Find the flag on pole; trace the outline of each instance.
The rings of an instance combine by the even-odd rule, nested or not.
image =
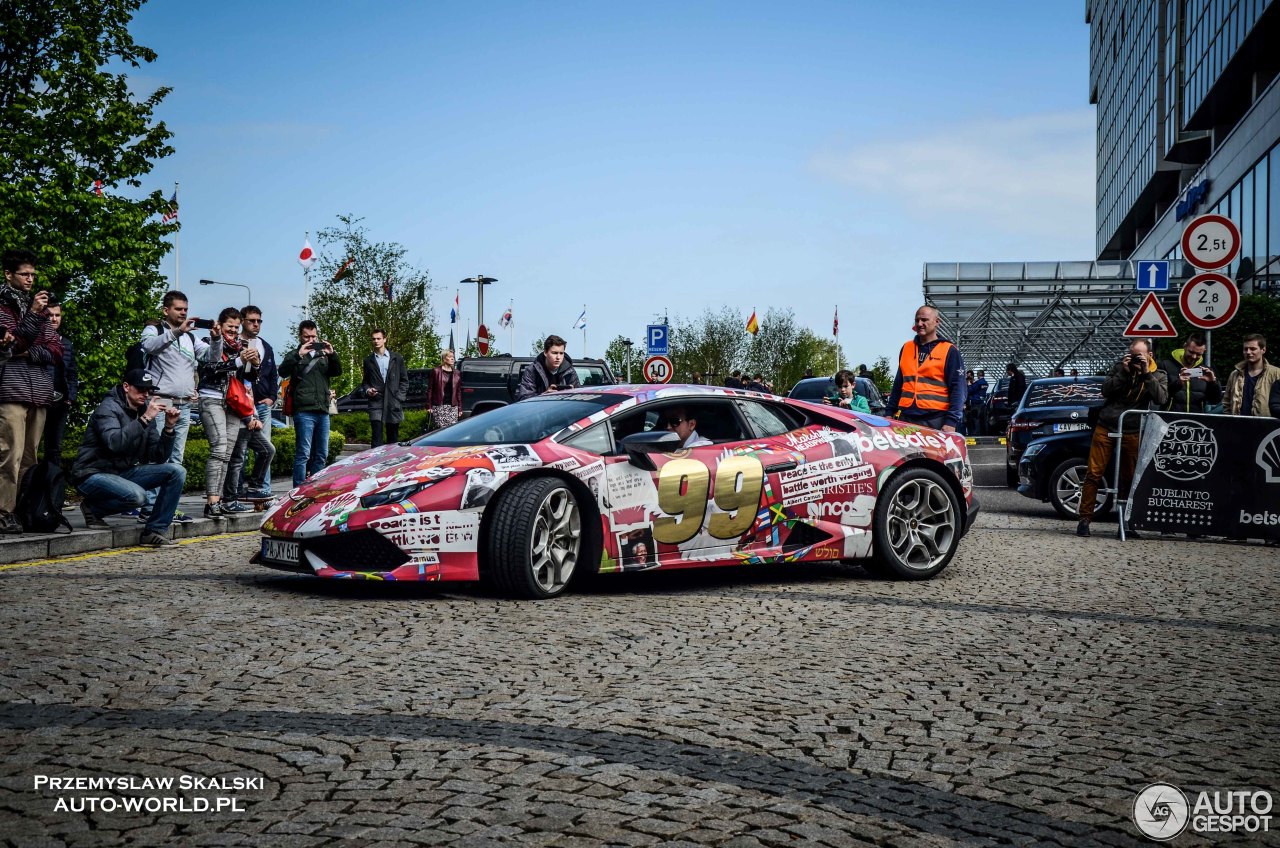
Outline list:
[[[164,214],[162,218],[162,223],[169,223],[178,219],[179,214],[179,210],[177,194],[176,188],[169,202],[169,208]]]
[[[352,256],[345,261],[335,274],[333,278],[333,282],[337,282],[349,276],[352,272],[356,258]]]
[[[95,179],[93,185],[93,190],[97,196],[101,197],[103,194],[102,188],[103,184],[102,180],[98,179]]]
[[[759,323],[757,319],[756,311],[754,309],[746,324],[746,331],[754,336],[759,332]]]
[[[307,237],[298,257],[298,261],[305,271],[309,269],[315,260],[314,252]]]
[[[585,315],[586,311],[585,307],[571,329],[585,329],[587,325]]]
[[[499,323],[502,328],[508,328],[512,323],[513,318],[512,313],[512,307],[510,304],[506,311],[501,316]]]
[[[833,321],[833,336],[838,337],[838,330],[839,326],[838,317],[838,305],[835,310],[835,313]]]
[[[455,300],[450,313],[450,325],[457,323],[460,312],[460,292],[455,292]]]

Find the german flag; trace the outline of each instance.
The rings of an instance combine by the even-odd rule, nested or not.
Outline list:
[[[756,311],[754,309],[746,324],[746,331],[754,336],[759,333],[759,323],[757,319]]]

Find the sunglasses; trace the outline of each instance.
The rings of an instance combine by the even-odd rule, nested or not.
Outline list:
[[[686,418],[681,418],[679,419],[668,419],[665,426],[668,428],[682,424],[690,420]]]
[[[242,323],[251,323],[258,324],[262,323],[262,318],[244,318]]]

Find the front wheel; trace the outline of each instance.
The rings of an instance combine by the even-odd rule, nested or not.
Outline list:
[[[1048,482],[1050,502],[1060,517],[1071,520],[1078,520],[1084,480],[1088,469],[1087,461],[1080,458],[1068,458],[1053,469]],[[1098,492],[1094,515],[1099,515],[1111,510],[1111,496]]]
[[[961,511],[958,496],[939,474],[927,468],[913,468],[894,474],[877,502],[873,527],[873,564],[870,570],[906,580],[927,579],[939,573],[953,557],[961,535]]]
[[[504,593],[520,598],[542,599],[558,596],[565,591],[577,565],[583,547],[582,514],[576,499],[564,481],[549,476],[515,481],[496,504],[490,504],[489,509],[498,509],[487,539],[488,571],[493,583]]]

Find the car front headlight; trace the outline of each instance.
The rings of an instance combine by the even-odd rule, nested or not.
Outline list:
[[[407,499],[424,488],[425,484],[416,482],[380,491],[361,497],[360,502],[362,508],[369,508],[402,501]]]
[[[1026,448],[1023,454],[1023,458],[1030,458],[1035,456],[1044,451],[1045,445],[1042,443],[1037,442],[1030,445]]]

